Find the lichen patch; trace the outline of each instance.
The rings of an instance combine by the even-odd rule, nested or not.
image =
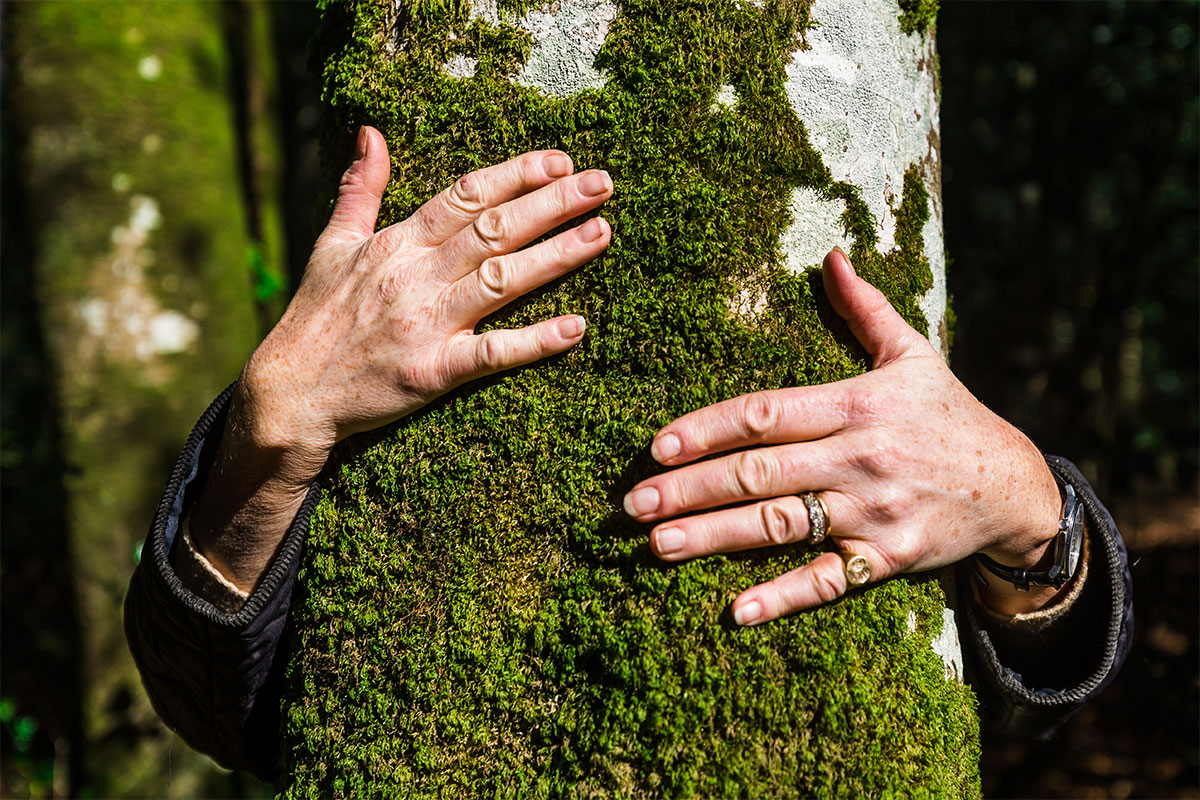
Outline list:
[[[924,252],[934,277],[933,288],[919,301],[928,322],[927,336],[941,350],[936,327],[945,309],[944,248],[941,219],[940,168],[929,134],[938,130],[940,118],[934,71],[921,67],[936,60],[933,35],[901,31],[900,8],[895,0],[814,0],[811,14],[819,24],[807,33],[808,50],[797,50],[787,68],[786,94],[835,180],[845,180],[858,187],[875,221],[878,251],[885,254],[896,246],[896,199],[900,196],[904,174],[911,164],[920,165],[922,179],[930,196],[931,214],[924,230]]]
[[[789,205],[792,221],[781,237],[780,244],[787,268],[794,272],[800,273],[821,265],[826,254],[836,245],[849,252],[854,242],[847,233],[842,218],[845,211],[844,202],[823,197],[821,193],[806,187],[798,187],[793,190]]]
[[[617,14],[617,6],[608,0],[558,0],[555,11],[533,10],[516,20],[515,25],[531,34],[533,43],[528,59],[514,80],[517,84],[536,89],[554,97],[568,97],[586,89],[598,89],[604,85],[607,77],[593,64],[608,34],[609,26]]]

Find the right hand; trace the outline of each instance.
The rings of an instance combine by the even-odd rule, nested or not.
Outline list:
[[[581,341],[585,320],[575,315],[560,316],[517,330],[474,331],[479,321],[522,295],[556,279],[601,254],[612,234],[607,221],[597,217],[524,250],[518,248],[607,200],[614,188],[608,173],[594,169],[574,176],[571,158],[559,151],[537,151],[465,176],[422,206],[411,218],[374,233],[374,227],[391,166],[381,133],[367,126],[359,131],[356,159],[343,176],[332,217],[317,242],[303,278],[285,314],[248,361],[234,396],[215,464],[188,519],[196,546],[220,572],[244,590],[252,589],[268,567],[306,493],[337,441],[403,418],[462,383],[560,353]]]

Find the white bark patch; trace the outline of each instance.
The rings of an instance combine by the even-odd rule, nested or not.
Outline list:
[[[905,170],[914,163],[919,164],[930,196],[930,220],[923,230],[925,250],[933,275],[933,287],[920,302],[929,322],[928,337],[941,350],[939,325],[946,309],[945,265],[940,188],[940,165],[936,146],[940,111],[934,81],[935,46],[932,37],[901,33],[897,0],[814,0],[811,17],[819,24],[805,33],[811,50],[797,50],[787,68],[786,92],[797,115],[804,122],[811,142],[836,180],[845,180],[858,187],[875,220],[879,252],[886,253],[895,248],[895,210],[900,204]]]
[[[478,59],[460,54],[454,56],[445,64],[443,68],[446,73],[452,77],[462,79],[467,79],[473,77],[476,73],[478,65]]]
[[[600,89],[607,80],[606,75],[594,66],[595,59],[607,36],[610,24],[617,14],[617,6],[609,0],[558,0],[547,10],[534,10],[511,23],[531,34],[533,43],[530,54],[523,68],[514,79],[516,83],[555,97],[568,97],[586,89]],[[472,16],[492,24],[500,24],[496,0],[472,0]]]
[[[823,199],[815,190],[798,186],[792,193],[790,207],[793,222],[781,235],[780,243],[787,268],[799,273],[820,265],[828,252],[836,245],[848,252],[852,243],[845,233],[840,216],[845,210],[843,201]]]
[[[738,102],[739,96],[735,88],[729,84],[723,84],[719,88],[715,97],[713,108],[714,111],[724,108],[733,108]]]
[[[729,300],[727,306],[732,314],[747,323],[752,323],[768,308],[768,297],[762,289],[753,289],[748,286],[739,290],[738,294]]]
[[[127,223],[114,228],[110,235],[113,248],[109,256],[108,269],[99,272],[96,290],[76,305],[75,310],[84,332],[77,347],[85,357],[94,358],[102,353],[113,360],[147,362],[159,355],[183,352],[197,340],[200,330],[196,322],[179,311],[163,309],[147,284],[144,271],[153,261],[153,252],[148,246],[151,233],[161,225],[162,218],[158,203],[147,195],[134,195],[130,200],[130,215]]]
[[[608,0],[560,0],[555,11],[531,11],[515,23],[531,33],[534,41],[529,58],[516,78],[516,82],[554,96],[567,97],[589,88],[600,89],[606,81],[606,76],[594,67],[594,63],[608,33],[609,25],[617,14],[616,5]]]
[[[941,632],[931,641],[932,650],[941,657],[945,666],[945,680],[954,680],[959,683],[963,683],[964,669],[963,659],[959,635],[954,613],[951,609],[945,608],[943,612],[943,626]]]

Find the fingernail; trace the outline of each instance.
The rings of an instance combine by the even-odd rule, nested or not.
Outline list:
[[[630,516],[635,518],[646,515],[658,510],[660,503],[660,493],[655,487],[643,487],[627,494],[624,499],[623,504],[625,512]]]
[[[655,460],[662,463],[677,456],[681,451],[681,442],[677,435],[671,433],[667,433],[654,440],[651,446],[651,453]]]
[[[370,137],[365,126],[361,126],[358,131],[356,141],[356,160],[361,160],[366,158],[368,153]]]
[[[752,625],[758,622],[762,616],[762,609],[760,604],[756,601],[752,600],[733,610],[735,620],[739,626],[745,626]]]
[[[580,229],[580,236],[583,242],[588,243],[593,242],[600,238],[603,233],[603,226],[598,218],[593,218],[583,225]]]
[[[851,272],[855,272],[853,266],[848,256],[839,246],[835,245],[833,248],[833,251],[839,254],[842,258],[851,271]]]
[[[586,322],[582,317],[576,316],[571,316],[559,321],[556,326],[557,331],[562,339],[572,339],[582,335],[586,327]]]
[[[611,183],[608,173],[602,170],[586,173],[580,180],[580,191],[586,196],[596,196],[605,193],[611,187]]]
[[[661,555],[668,555],[676,553],[683,549],[686,539],[684,532],[680,529],[671,527],[662,529],[656,532],[655,537],[658,553]]]
[[[572,167],[572,163],[570,158],[564,154],[560,153],[554,153],[545,157],[543,164],[546,174],[551,177],[562,177],[570,174]]]

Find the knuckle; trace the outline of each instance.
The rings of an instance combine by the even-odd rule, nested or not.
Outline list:
[[[908,566],[917,563],[922,553],[922,547],[919,537],[907,534],[895,536],[887,551],[883,555],[889,575]]]
[[[553,196],[554,210],[560,215],[564,215],[568,214],[574,206],[579,195],[579,190],[567,181],[559,181],[555,186],[555,190]]]
[[[747,435],[762,437],[776,428],[778,414],[778,407],[768,396],[760,392],[748,396],[743,404],[742,415],[742,421]]]
[[[338,189],[339,194],[352,194],[365,189],[365,181],[361,171],[352,167],[344,172],[340,179]]]
[[[524,154],[518,159],[516,164],[521,184],[526,185],[536,183],[543,174],[543,165],[544,156],[537,153],[532,152]]]
[[[764,504],[761,508],[761,520],[767,541],[774,544],[781,545],[796,541],[800,538],[802,527],[794,508],[789,507],[781,501],[774,501]]]
[[[882,401],[875,393],[859,389],[846,392],[842,397],[843,417],[848,423],[861,424],[867,423],[878,418],[882,410]]]
[[[778,466],[774,459],[759,451],[752,450],[739,454],[732,460],[733,476],[738,487],[745,495],[753,496],[766,493],[773,484],[778,471]]]
[[[900,465],[901,458],[896,448],[889,442],[872,442],[866,449],[858,453],[853,459],[855,467],[860,471],[874,478],[882,478],[895,473]]]
[[[491,252],[498,253],[502,251],[507,238],[506,232],[507,226],[507,221],[504,214],[498,209],[489,209],[478,216],[473,223],[473,229],[480,242]]]
[[[826,604],[838,599],[843,593],[843,586],[833,571],[826,569],[809,569],[809,577],[812,590],[821,603]]]
[[[508,360],[509,348],[506,340],[495,332],[490,332],[480,335],[478,347],[479,348],[478,359],[481,367],[488,370],[495,371],[503,368]]]
[[[447,204],[453,208],[467,214],[479,213],[484,208],[484,199],[481,182],[478,175],[471,173],[460,178],[450,187],[447,193]]]
[[[507,292],[510,280],[508,266],[505,259],[494,257],[486,259],[478,270],[480,281],[486,293],[494,298],[502,298]]]
[[[395,302],[402,292],[403,284],[400,274],[398,272],[392,271],[383,276],[379,281],[378,288],[378,295],[380,300],[385,304],[389,305]]]

